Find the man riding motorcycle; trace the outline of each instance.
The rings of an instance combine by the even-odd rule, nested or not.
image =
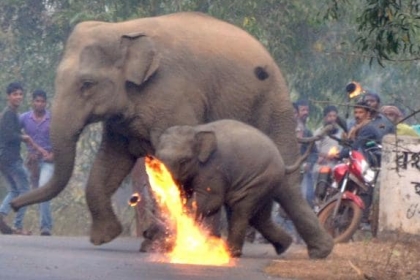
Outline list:
[[[381,142],[382,136],[372,123],[371,118],[371,113],[372,109],[366,101],[360,101],[355,104],[353,112],[356,123],[350,130],[346,137],[345,137],[350,143],[351,148],[346,147],[341,150],[339,154],[330,156],[340,159],[348,157],[350,149],[361,151],[364,155],[371,167],[379,167],[380,163],[380,153],[368,152],[366,151],[371,150],[371,146]],[[366,226],[368,224],[370,209],[372,202],[373,190],[371,187],[366,193],[360,193],[360,196],[366,206],[363,213],[362,222]]]

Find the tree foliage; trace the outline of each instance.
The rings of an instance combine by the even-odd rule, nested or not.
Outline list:
[[[366,0],[362,2],[362,9],[358,15],[356,15],[359,33],[356,41],[360,51],[367,54],[370,58],[370,63],[376,61],[383,66],[383,61],[396,60],[420,60],[419,32],[420,24],[420,1],[416,0],[411,1],[397,0]],[[330,6],[326,11],[325,17],[332,19],[339,20],[340,14],[340,9],[345,10],[354,3],[347,0],[330,0]]]
[[[0,50],[2,54],[0,58],[0,85],[4,85],[13,80],[22,80],[26,86],[27,92],[39,87],[45,88],[52,97],[54,93],[54,76],[66,39],[74,26],[79,22],[86,20],[121,21],[134,18],[158,15],[181,11],[200,11],[232,23],[245,29],[263,43],[277,61],[286,77],[293,99],[306,98],[313,100],[314,120],[319,120],[321,108],[328,102],[337,103],[345,101],[344,86],[353,79],[359,81],[364,85],[387,96],[403,91],[409,96],[414,94],[414,72],[417,67],[416,59],[419,51],[417,34],[419,1],[375,0],[327,0],[321,1],[291,0],[234,0],[230,1],[214,0],[130,0],[123,1],[111,0],[2,0],[0,4]],[[376,66],[375,61],[383,65],[386,60],[387,71]],[[402,77],[402,80],[391,79],[395,76]]]

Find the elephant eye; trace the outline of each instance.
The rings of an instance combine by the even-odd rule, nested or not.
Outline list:
[[[91,80],[87,80],[83,81],[83,82],[81,86],[81,91],[84,92],[88,90],[93,87],[96,83],[95,81]]]

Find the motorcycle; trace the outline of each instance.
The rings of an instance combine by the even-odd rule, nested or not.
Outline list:
[[[317,213],[320,222],[331,235],[334,239],[335,243],[341,243],[349,241],[353,235],[360,227],[364,210],[366,206],[360,195],[362,193],[367,193],[374,190],[368,190],[375,187],[380,170],[379,165],[378,152],[379,154],[382,147],[374,142],[368,142],[363,153],[359,151],[351,149],[348,157],[343,162],[338,164],[332,168],[325,166],[320,168],[319,177],[315,189],[315,193],[319,209]],[[377,221],[371,221],[372,228],[376,231],[377,225]],[[335,139],[342,145],[346,144],[342,139]],[[371,163],[369,165],[367,157]]]

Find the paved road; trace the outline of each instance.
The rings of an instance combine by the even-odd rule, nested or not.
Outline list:
[[[143,254],[138,252],[140,241],[135,238],[118,238],[110,243],[100,246],[94,246],[90,244],[87,237],[62,237],[16,236],[0,235],[0,280],[105,280],[109,279],[122,280],[128,279],[157,280],[221,279],[232,280],[244,280],[249,279],[256,280],[273,278],[263,273],[263,269],[273,259],[277,258],[271,245],[259,244],[246,244],[244,251],[244,256],[236,261],[236,265],[231,267],[221,267],[164,263],[154,260],[163,256],[156,254]]]

